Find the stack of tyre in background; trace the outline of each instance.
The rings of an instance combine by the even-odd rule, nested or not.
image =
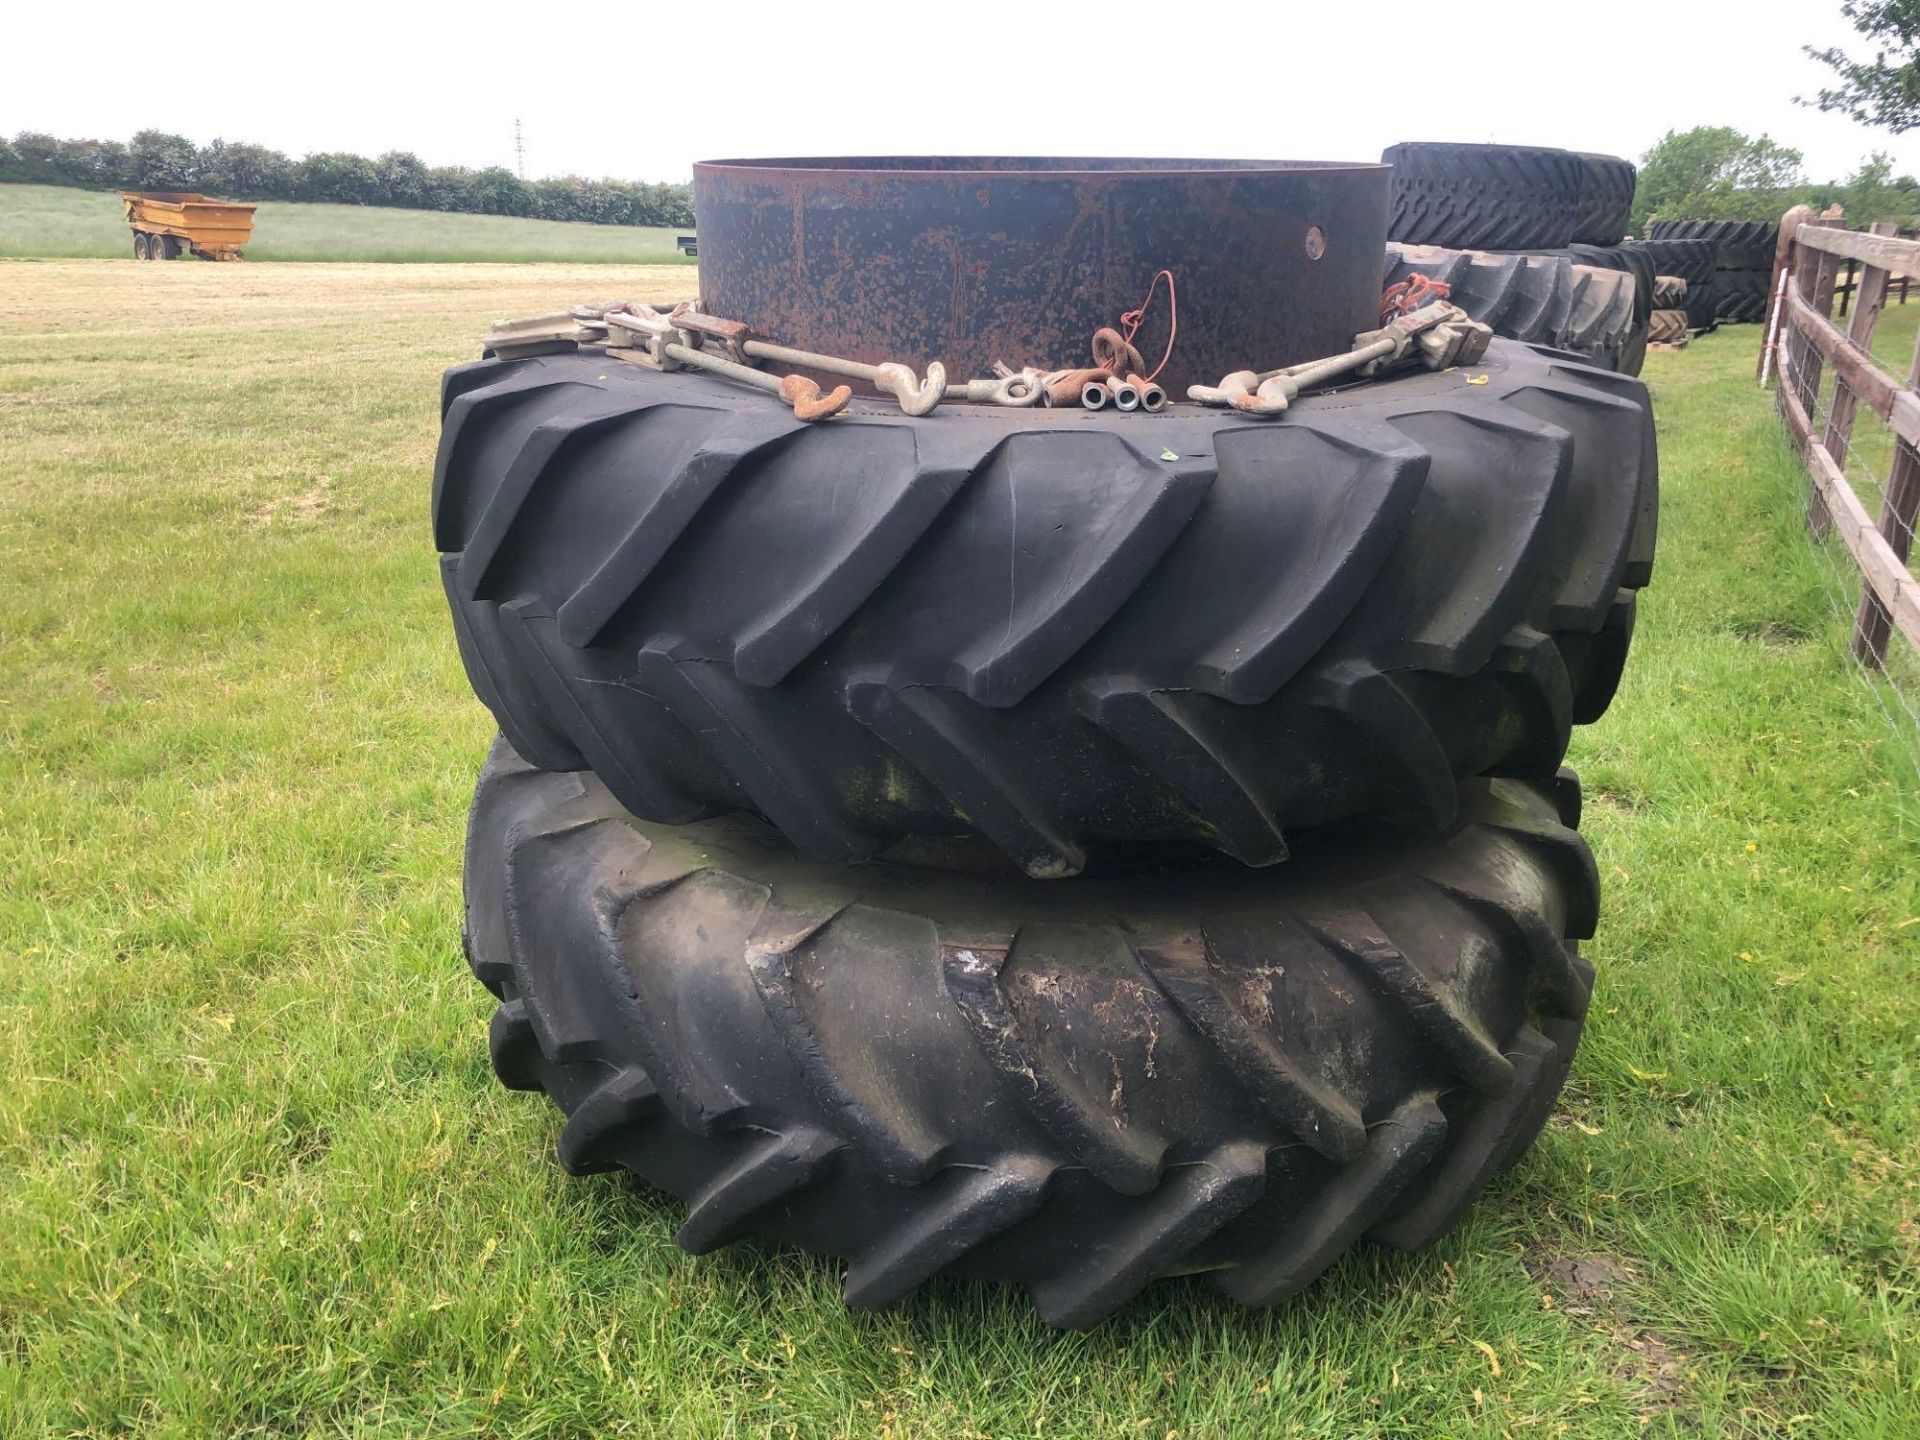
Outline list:
[[[1686,286],[1683,304],[1688,332],[1693,335],[1711,331],[1717,324],[1718,277],[1721,249],[1718,241],[1705,237],[1688,236],[1629,242],[1628,248],[1646,257],[1658,276],[1671,276],[1683,280]]]
[[[1572,1059],[1589,1000],[1599,885],[1566,755],[1571,727],[1600,717],[1618,685],[1655,546],[1658,461],[1646,387],[1557,351],[1497,338],[1479,363],[1304,394],[1271,421],[1177,402],[1159,415],[945,405],[923,416],[871,394],[833,421],[804,426],[776,398],[703,372],[650,370],[592,344],[462,366],[446,373],[432,525],[462,661],[501,732],[477,787],[467,839],[465,940],[471,968],[497,999],[490,1048],[505,1084],[545,1092],[567,1113],[558,1154],[570,1171],[627,1169],[689,1202],[679,1242],[698,1253],[755,1230],[845,1258],[848,1303],[871,1308],[945,1272],[1023,1282],[1051,1324],[1090,1325],[1163,1272],[1210,1269],[1234,1299],[1267,1305],[1294,1293],[1361,1240],[1410,1249],[1438,1237],[1543,1128]],[[832,324],[970,327],[1023,281],[1098,284],[1131,231],[1079,225],[1063,242],[1044,176],[900,159],[846,176],[697,166],[702,303],[793,344],[828,350]],[[1305,360],[1376,324],[1389,178],[1374,166],[1142,177],[1137,161],[1103,181],[1075,170],[1060,183],[1077,200],[1110,183],[1164,228],[1137,280],[1267,241],[1275,266],[1215,327],[1269,319]],[[972,307],[921,305],[897,253],[919,230],[986,256]],[[776,324],[728,297],[737,274],[788,300],[803,241],[819,288],[853,281],[856,300]],[[990,369],[945,330],[925,345],[875,343],[916,366],[945,355],[959,376]],[[1200,302],[1179,317],[1190,382],[1218,369]],[[1516,222],[1451,232],[1527,245],[1537,233]],[[1134,303],[1133,264],[1092,318]],[[1086,345],[1063,321],[1033,361]],[[1233,205],[1188,203],[1206,185],[1236,186]],[[1510,270],[1468,261],[1465,289]]]
[[[1765,318],[1778,234],[1777,224],[1764,221],[1655,219],[1649,227],[1649,248],[1692,246],[1711,249],[1712,263],[1709,278],[1712,304],[1690,303],[1688,309],[1690,325],[1699,330],[1716,322],[1741,324],[1762,322]],[[1703,325],[1701,316],[1711,316]]]
[[[1574,351],[1622,373],[1638,374],[1646,345],[1655,273],[1648,256],[1623,244],[1636,180],[1634,164],[1618,157],[1541,147],[1420,142],[1392,146],[1381,157],[1395,168],[1386,275],[1390,284],[1416,271],[1459,287],[1449,298],[1503,336]]]
[[[1654,283],[1654,308],[1649,327],[1649,344],[1671,348],[1683,348],[1691,337],[1685,305],[1689,287],[1685,278],[1671,275],[1658,275]]]

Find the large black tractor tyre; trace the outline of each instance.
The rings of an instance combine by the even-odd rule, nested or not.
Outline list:
[[[1491,252],[1389,242],[1384,283],[1391,286],[1417,273],[1449,286],[1448,300],[1501,336],[1529,343],[1567,348],[1561,340],[1572,305],[1572,263],[1562,255]]]
[[[844,1294],[856,1308],[882,1307],[943,1272],[1023,1283],[1050,1324],[1090,1326],[1166,1271],[1216,1270],[1219,1287],[1245,1304],[1273,1304],[1300,1290],[1361,1239],[1410,1250],[1446,1232],[1489,1178],[1519,1159],[1546,1120],[1578,1042],[1593,973],[1574,943],[1594,926],[1598,887],[1592,858],[1575,832],[1579,789],[1569,773],[1551,781],[1470,781],[1452,835],[1339,846],[1268,872],[1216,860],[1183,870],[1058,884],[890,866],[833,867],[799,857],[760,822],[741,816],[672,828],[635,820],[594,777],[537,771],[498,743],[474,797],[465,873],[468,955],[499,1002],[490,1031],[495,1070],[509,1087],[545,1091],[566,1114],[558,1158],[573,1173],[626,1169],[689,1203],[678,1242],[699,1254],[753,1230],[849,1260]]]
[[[1689,329],[1695,332],[1709,332],[1717,328],[1719,313],[1720,278],[1727,272],[1715,271],[1707,281],[1697,286],[1691,283],[1681,305],[1687,316]]]
[[[1609,246],[1575,245],[1560,251],[1577,264],[1622,271],[1632,274],[1635,280],[1635,318],[1637,324],[1644,325],[1654,309],[1652,294],[1657,271],[1650,257],[1630,245]]]
[[[1715,316],[1722,323],[1760,323],[1766,319],[1770,298],[1772,271],[1768,269],[1722,269],[1715,273]]]
[[[1213,848],[1256,866],[1286,858],[1286,833],[1365,815],[1432,830],[1453,822],[1457,781],[1481,773],[1552,775],[1574,724],[1598,717],[1616,687],[1654,548],[1657,462],[1645,388],[1569,357],[1496,340],[1483,364],[1313,396],[1270,423],[1184,405],[1161,416],[949,406],[919,420],[872,401],[827,424],[803,426],[768,397],[699,374],[658,374],[594,352],[465,366],[448,373],[433,522],[460,647],[474,688],[522,755],[549,770],[593,769],[636,815],[677,824],[734,809],[757,810],[812,856],[846,862],[945,837],[985,837],[1034,876],[1071,875],[1118,852]]]
[[[1649,338],[1649,323],[1636,320],[1625,341],[1616,366],[1617,373],[1637,378],[1643,371]]]
[[[1654,308],[1653,299],[1655,269],[1649,257],[1628,246],[1574,244],[1563,251],[1575,264],[1623,272],[1632,276],[1634,281],[1633,306],[1634,322],[1616,368],[1620,373],[1632,376],[1640,375],[1646,352],[1648,325]]]
[[[1678,276],[1686,281],[1687,289],[1682,307],[1687,312],[1689,328],[1695,331],[1711,330],[1716,325],[1717,283],[1722,242],[1705,236],[1673,239],[1655,239],[1634,243],[1626,248],[1637,251],[1650,261],[1658,274]]]
[[[1393,166],[1389,240],[1470,249],[1536,250],[1563,247],[1572,242],[1586,176],[1580,158],[1571,152],[1548,148],[1480,144],[1406,143],[1387,148],[1381,160]]]
[[[1621,248],[1641,255],[1652,267],[1655,275],[1674,275],[1686,280],[1690,290],[1710,288],[1712,275],[1719,266],[1720,245],[1717,241],[1705,237],[1631,242]]]
[[[1620,370],[1635,324],[1636,295],[1632,276],[1620,271],[1575,264],[1567,255],[1466,251],[1389,242],[1384,280],[1389,287],[1417,273],[1449,286],[1448,300],[1504,337],[1562,349],[1610,370]]]
[[[1573,286],[1569,311],[1560,346],[1624,375],[1638,375],[1644,355],[1647,329],[1638,318],[1637,282],[1633,276],[1620,271],[1576,264],[1571,267]]]
[[[1574,152],[1581,171],[1580,197],[1571,237],[1572,243],[1612,246],[1620,241],[1627,229],[1637,178],[1637,169],[1631,161],[1615,156],[1586,152]]]
[[[1713,241],[1718,247],[1719,265],[1724,268],[1748,270],[1765,268],[1772,270],[1779,230],[1775,223],[1766,221],[1676,220],[1654,220],[1649,228],[1650,239],[1657,241],[1700,239]]]
[[[1649,339],[1651,343],[1671,345],[1684,344],[1689,338],[1688,316],[1683,308],[1670,308],[1655,311],[1649,326]]]

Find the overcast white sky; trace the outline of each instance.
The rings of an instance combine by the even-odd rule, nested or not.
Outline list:
[[[1841,178],[1875,147],[1893,152],[1898,170],[1920,174],[1920,134],[1898,139],[1791,103],[1819,86],[1822,72],[1797,47],[1853,39],[1835,0],[1701,4],[1694,0],[1461,0],[1457,3],[1063,3],[789,0],[648,0],[618,5],[364,5],[351,0],[259,7],[19,3],[0,24],[11,59],[0,95],[0,130],[123,139],[143,126],[268,144],[296,156],[315,150],[412,150],[430,163],[513,166],[513,121],[525,123],[528,176],[565,173],[685,180],[694,159],[785,154],[958,153],[1179,156],[1370,160],[1402,138],[1547,144],[1638,156],[1667,129],[1723,123],[1803,149],[1811,179]]]

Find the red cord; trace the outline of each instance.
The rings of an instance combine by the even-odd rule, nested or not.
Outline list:
[[[1406,314],[1419,307],[1429,299],[1444,300],[1450,296],[1450,284],[1432,279],[1421,272],[1415,272],[1407,278],[1387,288],[1382,297],[1380,323],[1384,326],[1400,315]]]
[[[1131,343],[1142,323],[1163,277],[1168,290],[1169,324],[1169,338],[1161,361],[1145,378],[1150,381],[1156,379],[1168,362],[1177,336],[1177,303],[1174,276],[1170,270],[1163,269],[1154,276],[1147,295],[1138,309],[1122,313],[1119,319],[1120,330],[1127,342]]]

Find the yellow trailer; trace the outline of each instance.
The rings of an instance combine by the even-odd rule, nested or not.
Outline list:
[[[137,259],[171,260],[186,250],[206,260],[240,260],[241,248],[250,237],[256,206],[223,201],[192,192],[122,192],[123,206],[134,233],[134,252]]]

